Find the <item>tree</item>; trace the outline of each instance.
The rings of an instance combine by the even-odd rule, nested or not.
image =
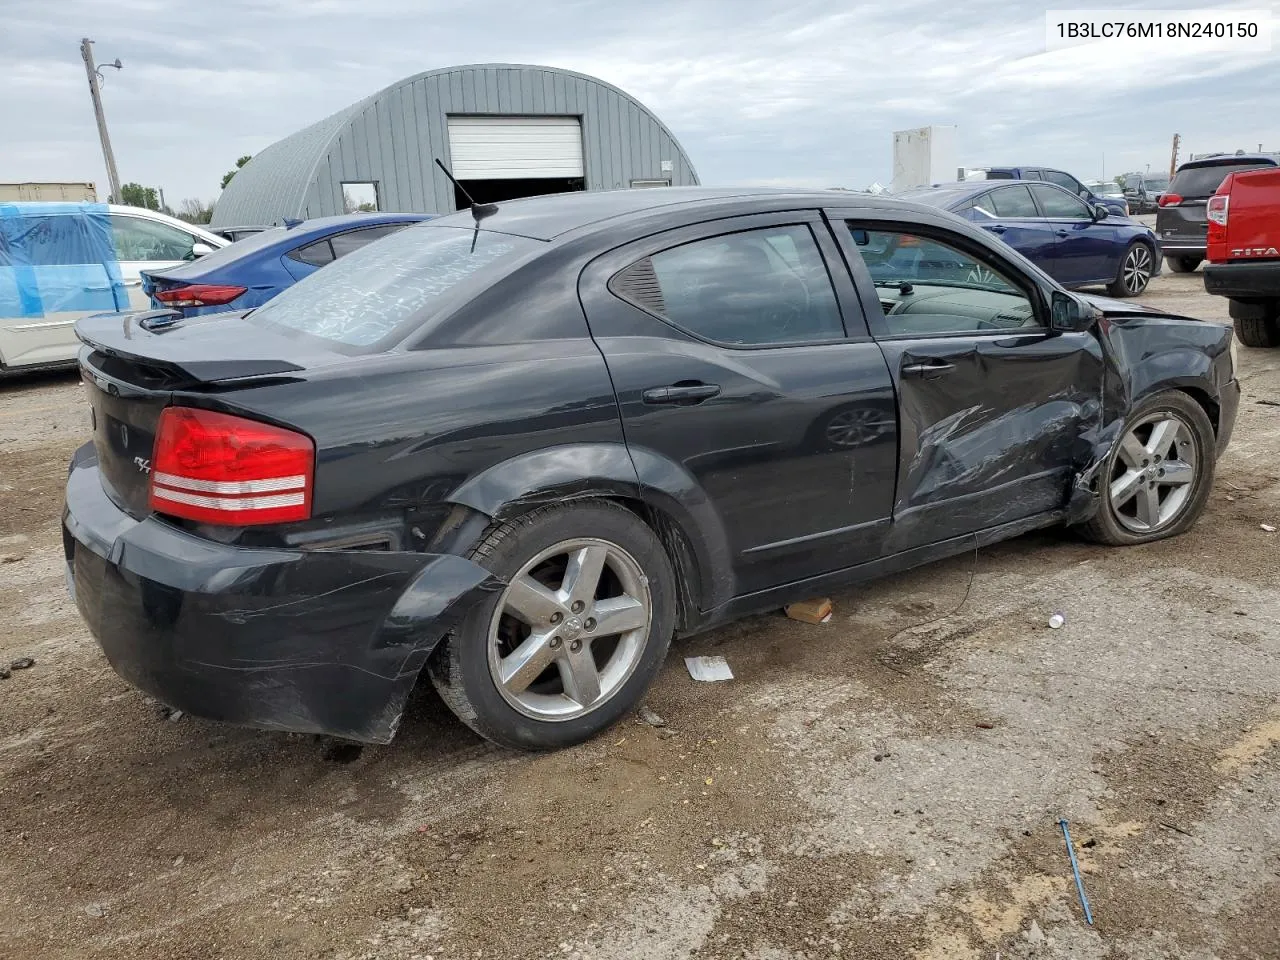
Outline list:
[[[122,201],[124,205],[146,208],[150,210],[160,210],[160,205],[156,188],[143,186],[137,183],[132,182],[123,185],[121,189]]]
[[[243,155],[236,161],[236,165],[234,169],[226,173],[222,179],[220,188],[225,189],[234,177],[238,171],[242,168],[252,159],[252,155]]]
[[[208,224],[211,220],[213,209],[213,204],[207,204],[196,198],[186,198],[181,203],[178,218],[193,224]]]
[[[357,202],[350,192],[344,190],[344,213],[367,212],[377,212],[378,209],[375,203],[367,201],[361,202]]]

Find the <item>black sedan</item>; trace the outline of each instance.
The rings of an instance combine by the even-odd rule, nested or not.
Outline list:
[[[568,195],[524,200],[415,225],[353,253],[244,316],[111,315],[80,321],[81,366],[92,408],[93,438],[71,462],[63,526],[70,587],[114,669],[143,690],[196,716],[384,743],[394,735],[408,694],[424,672],[461,719],[485,737],[519,748],[552,748],[585,740],[633,709],[658,671],[673,637],[1048,526],[1065,523],[1106,544],[1137,544],[1184,532],[1202,512],[1240,397],[1229,328],[1070,294],[997,238],[936,208],[866,195],[689,189]],[[886,275],[881,254],[906,247],[919,251]]]

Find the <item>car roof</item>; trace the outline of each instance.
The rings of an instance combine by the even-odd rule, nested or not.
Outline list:
[[[1196,168],[1235,163],[1267,163],[1280,166],[1280,154],[1268,153],[1241,153],[1239,154],[1223,154],[1187,161],[1177,167],[1178,171],[1189,168]]]
[[[722,188],[694,187],[674,187],[567,193],[535,197],[498,203],[496,212],[482,219],[481,229],[550,241],[571,232],[622,220],[641,217],[652,212],[676,208],[716,207],[739,213],[766,212],[777,209],[811,209],[855,206],[878,209],[891,208],[904,202],[896,198],[849,191],[811,189],[807,190],[747,186]],[[470,227],[475,223],[468,209],[432,221],[430,226],[453,227]]]
[[[415,213],[400,213],[370,212],[320,217],[304,220],[291,227],[287,226],[281,228],[287,230],[289,239],[303,241],[309,238],[318,239],[333,233],[359,226],[370,227],[392,223],[412,223],[430,219],[432,215]],[[263,231],[275,229],[277,227],[266,227]],[[246,228],[225,228],[232,230]]]
[[[934,207],[941,207],[953,201],[993,190],[1025,183],[1024,181],[990,180],[981,180],[936,184],[926,187],[914,188],[899,195],[900,199],[912,201]]]

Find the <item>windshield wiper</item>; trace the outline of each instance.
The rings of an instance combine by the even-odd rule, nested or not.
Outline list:
[[[902,295],[907,295],[913,293],[913,286],[910,282],[903,280],[873,280],[873,286],[878,287],[893,288],[898,290]]]

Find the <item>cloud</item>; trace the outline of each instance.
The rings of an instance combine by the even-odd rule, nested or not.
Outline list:
[[[99,60],[122,59],[124,71],[109,71],[104,101],[122,177],[164,187],[171,204],[186,196],[211,198],[233,161],[414,72],[476,61],[541,63],[590,73],[624,88],[656,112],[681,140],[705,182],[860,186],[891,177],[891,131],[932,123],[957,123],[961,164],[1043,161],[1087,177],[1107,173],[1167,163],[1171,135],[1182,134],[1185,153],[1280,144],[1280,119],[1264,92],[1280,85],[1280,65],[1272,54],[1091,45],[1046,53],[1043,7],[1016,8],[994,0],[905,0],[880,6],[824,0],[656,0],[628,5],[599,0],[530,4],[513,0],[231,0],[209,5],[171,0],[63,0],[5,0],[5,30],[0,35],[6,95],[0,97],[1,179],[106,180],[77,48],[81,35],[93,37]],[[1162,0],[1162,9],[1197,6]]]

